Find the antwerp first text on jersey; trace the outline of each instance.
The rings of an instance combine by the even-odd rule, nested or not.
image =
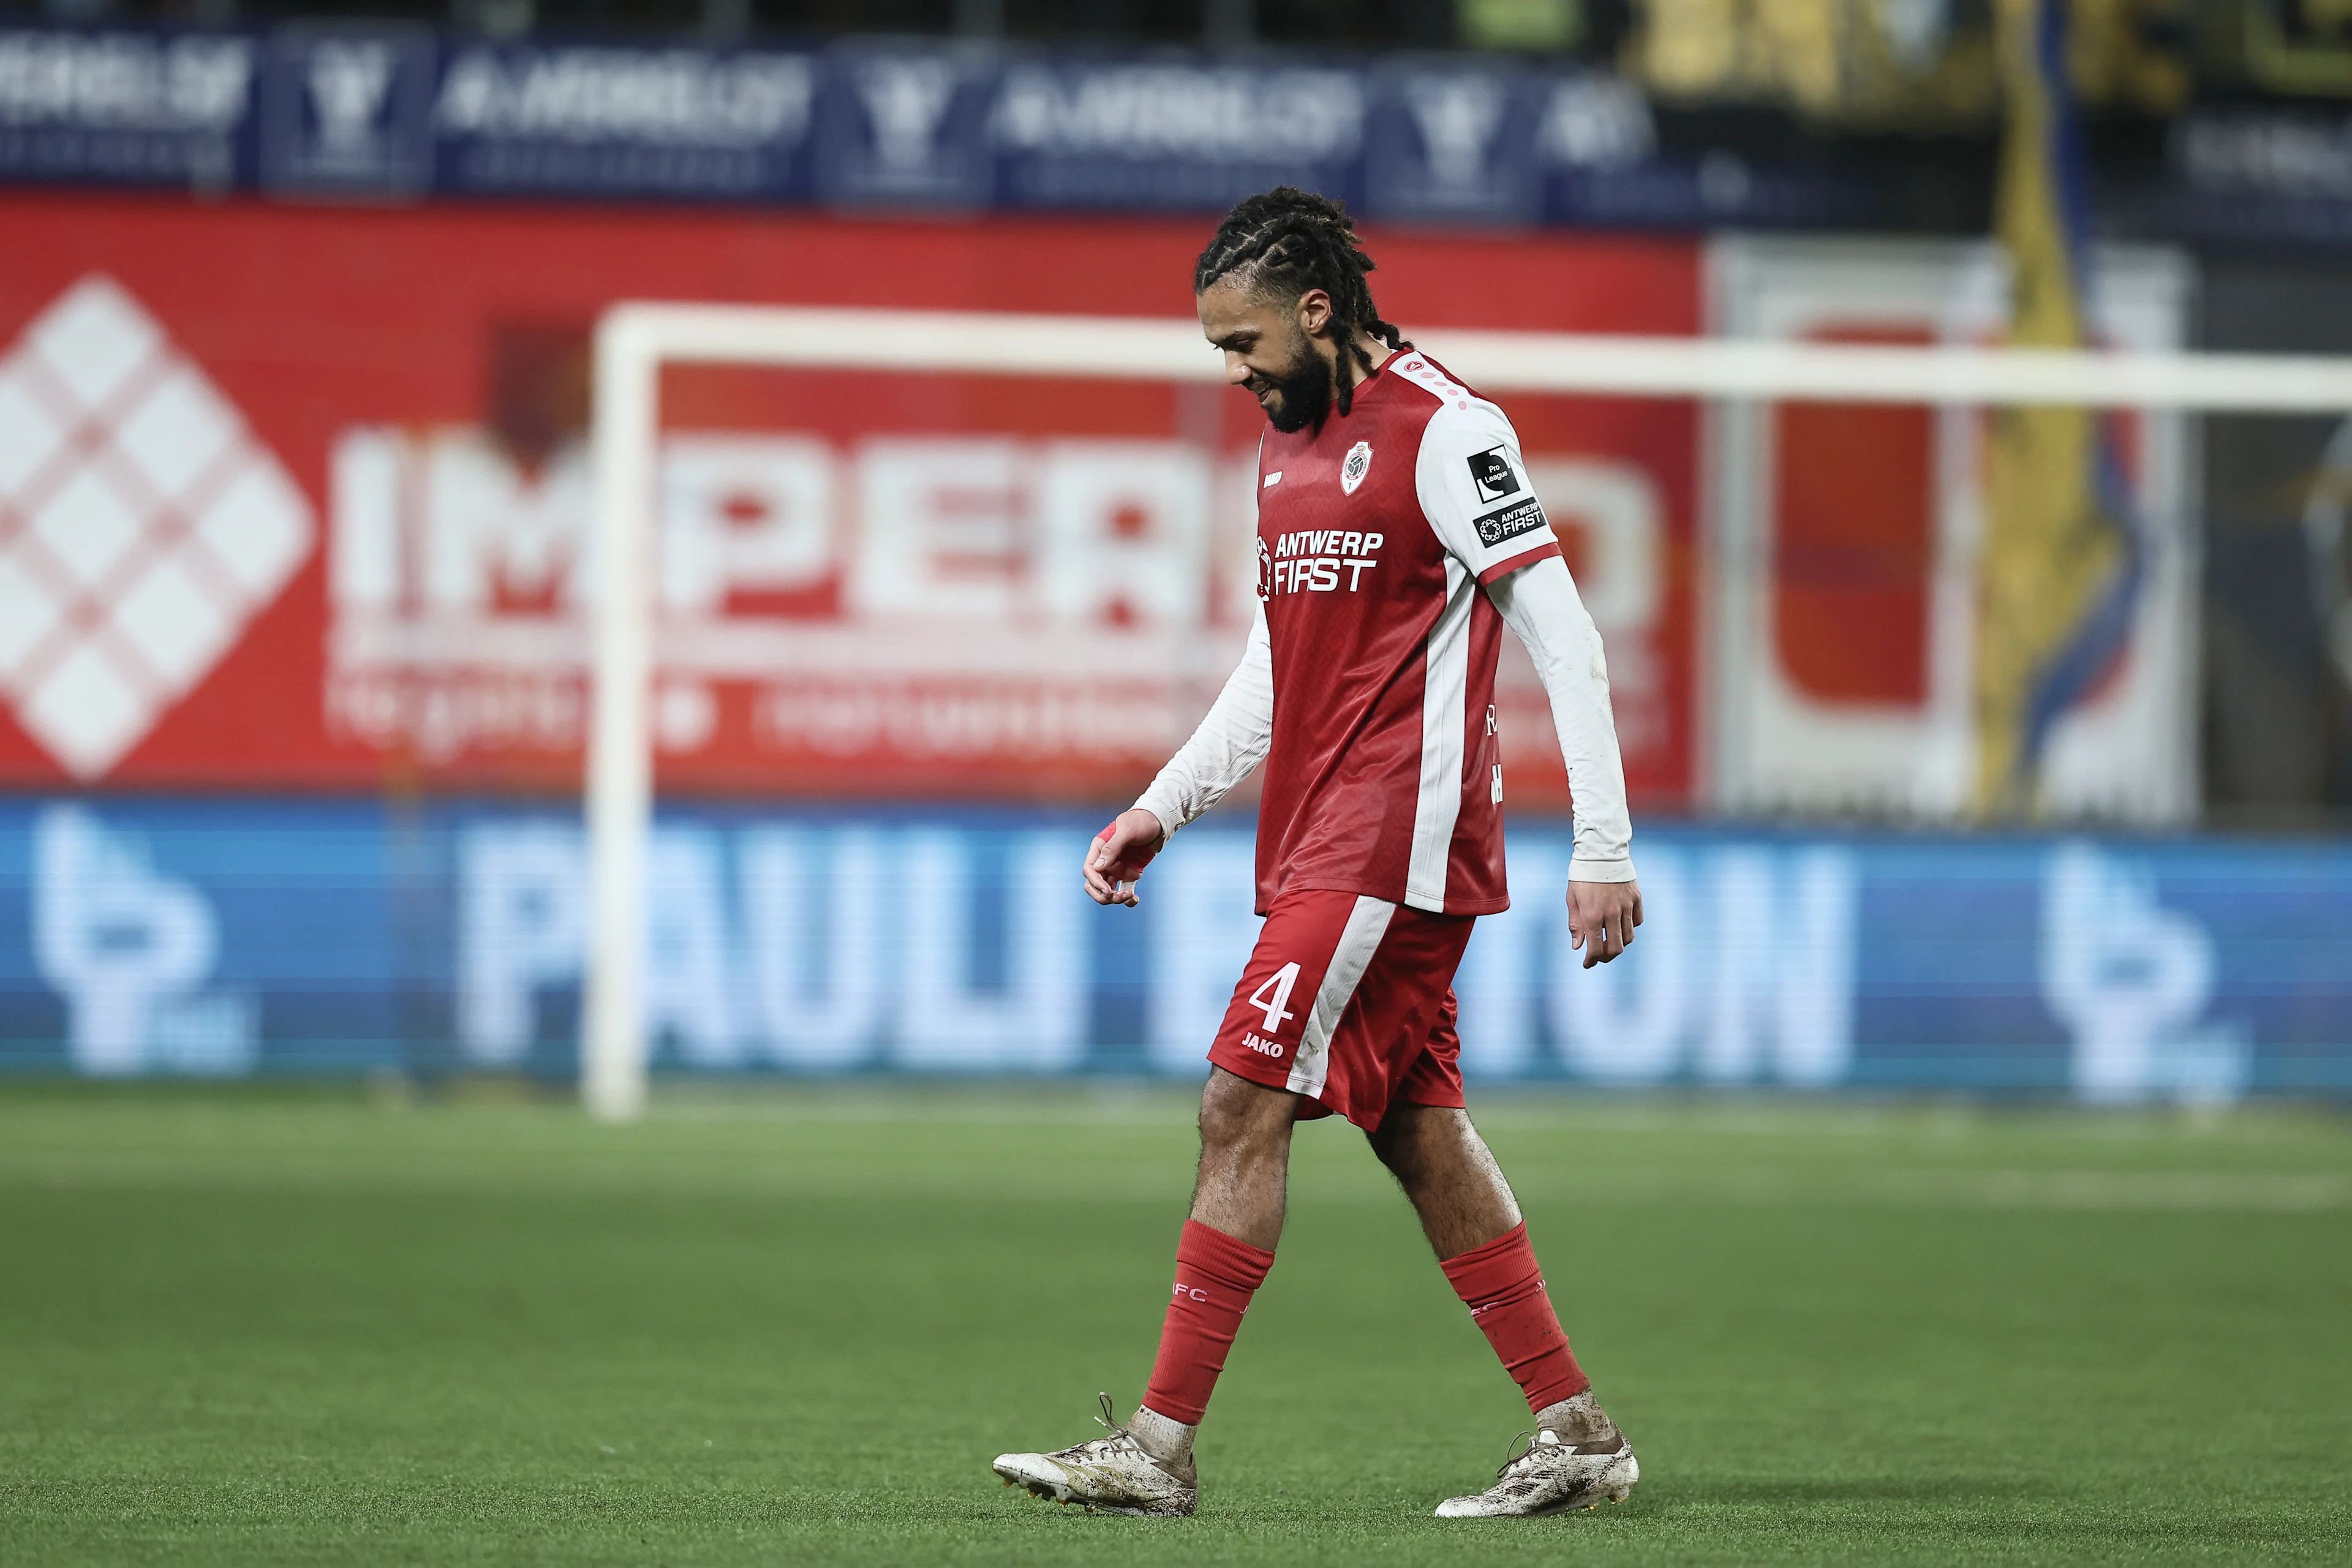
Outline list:
[[[1265,910],[1284,889],[1341,889],[1450,915],[1490,913],[1507,907],[1494,685],[1502,619],[1480,586],[1560,550],[1528,481],[1517,438],[1505,415],[1416,349],[1395,351],[1356,387],[1350,406],[1306,429],[1267,432],[1259,457],[1257,551],[1275,695],[1258,834],[1257,904]]]

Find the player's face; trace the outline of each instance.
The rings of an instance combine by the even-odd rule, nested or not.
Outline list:
[[[1204,335],[1223,353],[1228,381],[1249,389],[1276,431],[1291,432],[1321,423],[1333,400],[1333,362],[1321,350],[1314,332],[1329,321],[1329,298],[1318,289],[1288,304],[1256,295],[1229,275],[1195,297]]]

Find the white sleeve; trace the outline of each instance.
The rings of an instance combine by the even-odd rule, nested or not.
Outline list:
[[[1192,733],[1135,804],[1153,813],[1168,836],[1208,811],[1257,766],[1270,747],[1274,700],[1268,624],[1261,603],[1243,656],[1214,703]]]
[[[1515,431],[1497,406],[1463,394],[1444,402],[1424,428],[1416,470],[1416,489],[1421,508],[1442,544],[1482,583],[1490,583],[1540,558],[1559,553],[1558,542],[1528,479]]]
[[[1570,875],[1571,880],[1622,882],[1636,879],[1630,849],[1631,828],[1601,640],[1563,561],[1556,553],[1487,584],[1487,595],[1528,651],[1548,695],[1568,770],[1574,805],[1574,846]]]

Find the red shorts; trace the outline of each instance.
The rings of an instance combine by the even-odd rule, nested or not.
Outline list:
[[[1465,1107],[1452,982],[1475,917],[1436,915],[1345,891],[1304,890],[1281,894],[1268,915],[1208,1058],[1213,1064],[1254,1082],[1303,1095],[1317,1103],[1303,1117],[1339,1113],[1368,1131],[1377,1129],[1392,1101],[1454,1108]]]

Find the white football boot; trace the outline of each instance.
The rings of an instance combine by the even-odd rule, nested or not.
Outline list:
[[[1128,1426],[1115,1423],[1110,1397],[1100,1394],[1101,1415],[1097,1418],[1108,1434],[1054,1453],[1001,1454],[992,1467],[1006,1486],[1022,1485],[1032,1494],[1065,1504],[1078,1503],[1091,1511],[1151,1516],[1192,1516],[1197,1504],[1197,1469],[1187,1447],[1176,1459],[1165,1461],[1149,1452],[1130,1427],[1149,1419],[1188,1436],[1191,1430],[1141,1408]]]
[[[1639,1477],[1639,1466],[1629,1441],[1587,1392],[1545,1409],[1526,1449],[1511,1456],[1497,1473],[1496,1484],[1481,1493],[1451,1499],[1435,1509],[1437,1518],[1533,1517],[1624,1501]]]

